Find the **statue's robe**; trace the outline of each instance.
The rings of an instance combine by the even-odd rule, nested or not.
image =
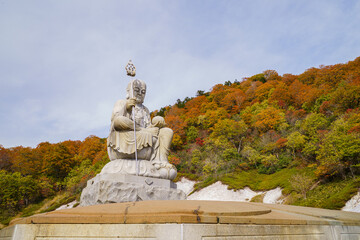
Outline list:
[[[126,100],[118,100],[115,104],[112,115],[111,122],[111,127],[109,136],[107,140],[108,154],[111,161],[103,168],[101,173],[118,173],[145,176],[172,179],[176,178],[176,168],[172,165],[168,163],[167,157],[169,153],[173,132],[170,128],[164,127],[157,127],[152,125],[149,110],[141,104],[135,106],[134,112],[136,128],[136,141],[138,162],[135,161],[135,148],[134,123],[132,113],[126,110]],[[154,134],[151,128],[158,128],[158,134]]]
[[[111,153],[111,158],[115,157],[115,159],[135,159],[135,146],[133,124],[133,117],[131,112],[127,111],[126,106],[126,100],[118,100],[115,104],[111,119],[111,127],[108,139],[108,147],[116,153]],[[150,160],[151,156],[156,144],[158,136],[154,135],[146,130],[151,124],[149,109],[142,105],[135,106],[136,140],[138,154],[139,159]]]

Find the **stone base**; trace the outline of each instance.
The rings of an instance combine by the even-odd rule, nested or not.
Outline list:
[[[92,179],[88,180],[87,185],[83,190],[81,195],[80,204],[82,206],[111,203],[130,202],[150,200],[182,200],[186,199],[186,195],[182,190],[176,189],[176,184],[169,180],[147,177],[129,175],[115,174],[108,173],[110,174],[99,174]]]
[[[12,225],[0,231],[0,240],[58,240],[62,239],[73,240],[97,239],[102,240],[113,240],[117,239],[128,240],[132,239],[143,240],[226,240],[254,239],[281,240],[319,239],[323,240],[360,239],[360,214],[356,213],[294,206],[239,202],[201,201],[187,201],[148,201],[99,205],[60,210],[32,216],[12,222]]]
[[[126,175],[136,175],[145,177],[149,177],[165,179],[174,180],[177,174],[176,167],[166,162],[158,162],[158,168],[155,167],[154,162],[147,160],[139,159],[136,163],[135,159],[117,159],[111,161],[104,166],[100,174],[105,174],[114,173]]]
[[[356,240],[360,238],[360,226],[326,225],[328,226],[314,225],[307,226],[301,225],[251,225],[229,224],[19,224],[14,226],[0,231],[0,240],[76,240],[119,240],[188,240],[341,240]]]

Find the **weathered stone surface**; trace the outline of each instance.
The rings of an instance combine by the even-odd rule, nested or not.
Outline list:
[[[0,231],[0,239],[27,240],[40,239],[44,240],[75,239],[144,239],[177,240],[204,240],[271,239],[360,239],[360,214],[356,213],[304,207],[243,202],[199,201],[148,201],[107,204],[60,210],[33,216],[16,221],[13,225]]]
[[[110,162],[105,165],[100,174],[87,182],[87,186],[83,191],[81,196],[80,205],[83,206],[110,203],[128,202],[150,200],[178,200],[187,199],[184,192],[176,189],[176,185],[170,181],[176,177],[177,173],[177,168],[168,162],[168,157],[173,135],[173,131],[169,128],[167,128],[163,117],[157,116],[151,119],[149,110],[143,104],[146,92],[146,84],[142,80],[136,79],[129,82],[127,89],[127,94],[126,99],[122,99],[117,101],[114,106],[111,118],[111,123],[109,136],[107,140],[107,148]]]
[[[111,203],[129,202],[151,200],[182,200],[187,198],[183,191],[176,189],[176,184],[169,180],[165,179],[161,179],[138,176],[117,174],[98,174],[97,176],[89,180],[81,195],[80,204],[82,206]]]
[[[151,223],[221,223],[262,224],[275,225],[279,224],[288,225],[296,224],[301,225],[331,225],[335,224],[352,225],[356,225],[360,226],[360,214],[356,213],[314,208],[301,207],[295,206],[241,202],[234,202],[228,201],[224,202],[218,201],[174,200],[172,201],[146,201],[108,204],[80,207],[55,211],[44,214],[36,215],[20,220],[13,223],[82,223],[86,224],[95,223],[123,223],[121,224]]]
[[[117,161],[117,164],[110,164],[105,171],[109,171],[114,165],[117,172],[121,174],[128,174],[167,179],[174,180],[177,174],[177,168],[168,162],[168,157],[173,136],[173,130],[167,127],[163,117],[157,116],[151,119],[149,110],[143,104],[146,92],[146,84],[142,80],[134,79],[128,83],[126,99],[121,99],[116,102],[114,106],[111,118],[111,123],[109,136],[107,140],[108,153],[110,161]]]
[[[228,224],[20,224],[9,228],[7,232],[3,230],[0,233],[0,240],[16,240],[79,240],[93,239],[102,240],[134,240],[215,240],[233,240],[254,239],[258,240],[262,239],[271,240],[312,240],[310,239],[323,240],[359,239],[360,233],[360,226],[326,225],[262,225]]]

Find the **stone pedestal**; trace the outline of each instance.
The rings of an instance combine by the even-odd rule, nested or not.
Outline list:
[[[126,175],[111,173],[105,173],[103,174],[99,174],[87,182],[87,186],[83,190],[80,201],[80,205],[83,206],[111,203],[130,202],[150,200],[182,200],[186,199],[186,195],[182,190],[176,189],[176,184],[171,181],[166,179],[162,179],[130,175]]]
[[[99,205],[60,210],[32,216],[12,222],[12,226],[0,230],[0,240],[58,240],[62,239],[71,240],[83,240],[87,239],[110,240],[120,239],[125,240],[135,239],[140,240],[240,240],[244,239],[289,240],[305,240],[314,239],[327,240],[360,239],[360,214],[356,213],[304,207],[242,202],[200,201],[182,200],[184,201],[146,201],[127,203],[120,203]]]

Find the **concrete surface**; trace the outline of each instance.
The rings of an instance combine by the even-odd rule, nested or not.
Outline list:
[[[0,231],[0,240],[17,239],[32,239],[50,240],[69,239],[73,240],[90,239],[141,239],[196,240],[275,239],[360,239],[360,214],[356,213],[294,206],[243,202],[199,201],[150,201],[108,204],[91,206],[60,210],[32,216],[12,222],[11,226]]]

